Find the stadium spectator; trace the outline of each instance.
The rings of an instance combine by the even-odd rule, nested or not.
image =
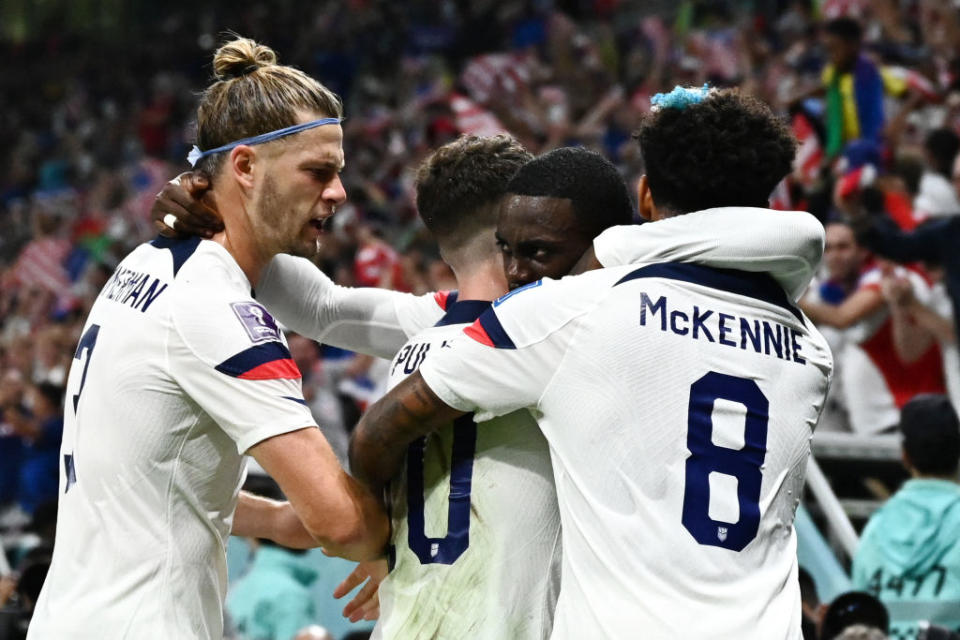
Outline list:
[[[960,216],[952,216],[935,218],[910,231],[905,231],[884,214],[882,205],[869,208],[865,207],[855,211],[854,223],[859,241],[867,248],[878,255],[902,263],[924,262],[941,266],[943,270],[943,281],[952,305],[955,327],[960,327],[960,316],[955,311],[960,308],[960,253],[955,248],[960,245]],[[955,191],[960,196],[960,154],[953,161],[952,178]]]
[[[960,201],[952,179],[954,162],[960,152],[960,138],[954,130],[947,128],[939,128],[928,133],[924,141],[924,157],[926,168],[922,175],[918,185],[918,191],[914,206],[916,217],[920,219],[946,217],[960,215]]]
[[[293,640],[335,640],[335,639],[328,630],[321,626],[317,625],[310,625],[310,626],[299,631]]]
[[[838,350],[840,365],[838,372],[843,400],[852,430],[857,433],[879,433],[893,428],[897,424],[899,408],[918,393],[944,393],[943,368],[938,345],[930,341],[928,333],[909,323],[894,324],[891,312],[882,292],[883,274],[894,274],[909,285],[913,294],[923,300],[929,299],[929,286],[920,275],[885,262],[866,263],[866,253],[857,246],[846,224],[832,223],[828,225],[833,241],[825,260],[830,278],[819,289],[816,296],[806,296],[799,304],[814,323],[842,330],[842,336],[828,332]],[[849,289],[857,275],[855,289]],[[900,353],[906,351],[909,358],[902,358]],[[898,352],[897,344],[905,348]]]
[[[865,140],[879,145],[884,131],[884,91],[893,88],[901,90],[906,87],[891,87],[890,83],[873,62],[862,53],[863,27],[851,17],[837,17],[824,25],[824,42],[829,61],[822,74],[822,80],[826,94],[825,118],[826,140],[826,153],[829,158],[841,154],[845,145],[858,140]]]
[[[47,381],[28,388],[26,402],[31,407],[28,413],[22,412],[19,407],[12,407],[3,414],[21,438],[21,458],[19,466],[18,496],[21,509],[31,516],[40,504],[56,500],[58,492],[59,449],[63,428],[62,408],[63,398],[63,388]]]
[[[802,565],[798,571],[798,578],[800,585],[802,616],[801,628],[804,640],[817,640],[817,626],[822,612],[820,611],[821,605],[815,582],[812,576]]]
[[[836,636],[836,640],[887,640],[888,636],[884,632],[877,628],[859,624],[846,627],[840,634]]]
[[[891,631],[898,637],[911,637],[917,634],[919,621],[925,621],[955,629],[960,628],[960,547],[956,544],[960,531],[960,486],[957,475],[960,462],[960,422],[947,397],[930,395],[916,398],[903,407],[899,428],[903,436],[902,461],[912,476],[871,518],[864,531],[853,562],[852,577],[854,586],[879,598],[890,611]]]
[[[840,595],[831,602],[824,612],[821,622],[819,640],[835,640],[851,627],[857,627],[878,630],[884,638],[889,631],[890,621],[889,615],[883,603],[875,597],[863,591],[851,591]]]
[[[897,277],[892,273],[885,275],[882,285],[882,290],[890,308],[895,344],[901,359],[907,360],[922,347],[923,333],[930,340],[939,343],[943,361],[943,369],[948,395],[955,409],[960,408],[960,356],[958,352],[952,306],[942,281],[943,269],[927,263],[925,270],[933,282],[927,304],[920,302],[914,293],[913,288],[906,279]],[[922,338],[916,339],[918,332]]]

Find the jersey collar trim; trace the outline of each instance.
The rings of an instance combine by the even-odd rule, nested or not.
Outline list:
[[[762,301],[779,307],[794,315],[805,327],[805,322],[802,313],[792,305],[783,288],[767,273],[758,273],[709,267],[685,263],[658,263],[639,268],[620,279],[614,286],[639,278],[662,278],[682,281],[728,292]]]
[[[175,277],[182,266],[193,254],[199,246],[202,239],[196,236],[184,238],[170,238],[158,236],[150,242],[151,246],[160,249],[167,249],[171,252],[173,260],[173,276]]]
[[[448,302],[446,313],[436,324],[437,327],[455,324],[466,324],[471,323],[478,319],[482,313],[491,307],[491,301],[471,300],[461,300],[451,304]]]

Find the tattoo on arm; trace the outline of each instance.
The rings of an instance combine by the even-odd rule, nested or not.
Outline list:
[[[451,422],[465,413],[449,407],[429,387],[417,371],[398,385],[367,411],[353,432],[350,445],[350,463],[353,474],[368,485],[376,495],[385,483],[399,473],[407,447],[414,440]]]

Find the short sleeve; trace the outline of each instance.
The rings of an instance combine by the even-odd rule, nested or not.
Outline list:
[[[228,292],[189,293],[181,289],[174,300],[173,325],[168,345],[168,357],[171,374],[187,395],[221,427],[235,442],[239,453],[243,453],[262,440],[316,424],[303,397],[300,373],[274,320],[264,307],[249,297],[231,297]]]
[[[448,405],[458,410],[475,412],[477,421],[481,422],[524,408],[535,410],[556,371],[577,328],[577,318],[588,309],[590,299],[576,296],[572,289],[581,289],[574,280],[581,281],[598,271],[561,282],[549,280],[539,281],[511,293],[499,300],[476,321],[449,343],[449,347],[434,353],[421,365],[420,372],[428,386]]]

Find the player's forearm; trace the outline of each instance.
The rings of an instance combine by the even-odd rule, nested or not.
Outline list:
[[[331,522],[330,526],[335,530],[336,534],[319,533],[316,538],[327,553],[356,561],[368,561],[382,556],[389,537],[389,522],[381,503],[370,491],[354,478],[346,476],[346,491],[350,498],[350,505],[340,513],[341,522]]]
[[[932,309],[916,301],[910,308],[910,311],[916,324],[930,332],[938,341],[950,344],[956,344],[956,335],[955,326],[951,319],[946,317],[942,316]]]
[[[909,364],[915,362],[929,349],[933,341],[933,336],[924,328],[916,324],[911,314],[905,309],[891,305],[892,332],[895,351],[902,363]]]
[[[305,528],[289,502],[280,502],[261,497],[242,491],[239,496],[231,533],[236,536],[268,539],[285,547],[301,549],[312,548],[318,546],[316,540]]]
[[[431,389],[417,371],[398,385],[367,411],[353,432],[350,445],[350,461],[352,473],[376,493],[391,479],[399,473],[407,446],[416,439],[462,416],[464,412],[448,407]]]

